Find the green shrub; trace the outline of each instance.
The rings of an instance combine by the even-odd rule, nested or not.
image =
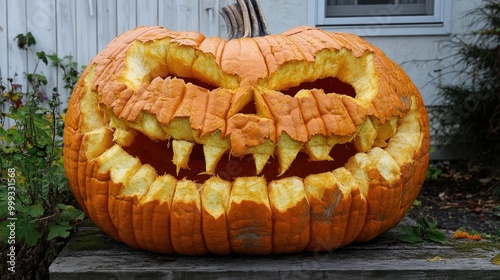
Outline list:
[[[2,278],[14,279],[12,278],[47,278],[48,267],[57,254],[61,246],[83,217],[82,211],[74,207],[76,203],[69,189],[62,162],[62,142],[63,120],[60,111],[60,96],[55,87],[50,96],[46,96],[47,78],[36,70],[39,63],[50,64],[63,70],[66,89],[71,89],[78,78],[77,64],[69,57],[59,58],[55,55],[47,55],[44,51],[36,53],[38,61],[34,71],[23,76],[29,86],[25,91],[16,81],[17,74],[4,80],[0,76],[1,112],[0,141],[2,145],[0,151],[1,182],[0,195],[0,239],[2,251],[1,270],[7,272],[2,274]],[[18,35],[16,39],[19,47],[27,51],[37,43],[32,33]],[[8,128],[2,126],[7,118],[11,119],[14,125]],[[15,253],[15,262],[8,262]]]
[[[439,97],[443,106],[431,112],[431,119],[437,124],[433,129],[433,134],[440,145],[452,148],[466,149],[472,152],[474,161],[490,167],[498,168],[500,160],[500,15],[500,0],[488,0],[473,12],[479,19],[475,21],[477,30],[472,32],[466,36],[452,38],[451,46],[458,65],[463,66],[455,72],[454,84],[440,85]]]

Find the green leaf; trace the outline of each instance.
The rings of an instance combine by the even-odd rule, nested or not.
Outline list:
[[[50,226],[50,230],[47,239],[50,240],[54,238],[61,237],[65,238],[68,237],[72,228],[72,227],[66,220],[65,222],[61,222],[61,223]]]
[[[47,56],[52,62],[53,66],[58,66],[61,61],[61,59],[55,54],[51,54],[53,55],[47,55]]]
[[[29,215],[34,218],[36,218],[41,216],[44,214],[44,210],[43,206],[41,202],[38,203],[33,205],[28,208],[29,209],[27,213]]]
[[[38,240],[41,236],[37,229],[37,223],[33,221],[24,219],[18,219],[16,222],[16,232],[17,236],[15,236],[21,240],[24,240],[28,245],[33,246],[37,243]]]
[[[36,56],[47,65],[48,63],[47,55],[46,55],[44,51],[39,51],[41,52],[36,52]]]
[[[422,237],[413,235],[402,235],[397,238],[398,240],[403,242],[415,244],[416,243],[421,242],[423,241]]]
[[[11,221],[6,220],[0,223],[0,241],[7,245],[10,234],[10,229],[8,226],[10,222]]]
[[[427,219],[427,217],[422,217],[418,219],[417,220],[417,224],[423,228],[425,230],[431,230],[436,229],[437,223],[437,221],[433,218]]]
[[[61,209],[61,218],[64,220],[69,220],[67,221],[76,220],[81,220],[85,217],[84,212],[70,205],[60,204],[58,204],[59,209]]]
[[[397,238],[399,240],[403,242],[410,243],[415,243],[423,241],[423,239],[420,233],[420,230],[418,226],[404,226],[402,227],[405,233]]]
[[[29,46],[27,47],[32,46],[36,44],[36,41],[34,37],[31,32],[28,32],[26,35],[26,41],[28,45]]]
[[[17,42],[19,48],[22,49],[26,49],[26,50],[31,46],[35,45],[36,43],[36,41],[34,37],[31,32],[29,32],[25,35],[23,34],[19,34],[14,38]]]
[[[52,126],[52,123],[41,115],[36,114],[36,115],[33,116],[33,119],[34,123],[38,126],[42,125],[47,126]]]
[[[434,231],[430,231],[428,237],[429,240],[434,242],[443,244],[447,242],[448,242],[448,237],[444,235],[444,234],[437,230],[432,230]]]
[[[421,200],[420,202],[417,198],[416,201],[415,199],[412,205],[415,207],[419,207],[422,206]]]

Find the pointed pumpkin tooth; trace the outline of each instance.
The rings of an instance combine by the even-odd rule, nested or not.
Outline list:
[[[184,168],[188,168],[188,165],[189,157],[191,153],[194,146],[194,143],[188,141],[180,140],[173,140],[172,143],[173,153],[173,157],[172,161],[176,166],[176,168],[177,176],[181,168],[186,169]]]
[[[365,122],[361,125],[357,127],[357,133],[354,140],[354,146],[358,152],[366,152],[370,150],[373,146],[377,135],[377,123],[374,123],[370,118],[366,118]]]
[[[109,116],[110,122],[109,126],[115,129],[113,135],[113,142],[125,147],[130,146],[133,142],[135,138],[136,134],[135,130],[129,128],[123,120],[121,120],[115,116],[112,112],[109,112]]]
[[[156,171],[151,165],[146,164],[140,166],[138,170],[132,175],[128,181],[120,191],[117,195],[123,197],[129,196],[131,197],[136,196],[139,201],[148,191],[150,187],[156,179],[157,175]]]
[[[222,138],[220,133],[222,132],[218,131],[215,133],[203,136],[197,139],[199,143],[203,144],[204,155],[206,166],[206,171],[200,174],[214,174],[216,167],[222,156],[230,150],[230,141],[229,137]]]
[[[223,155],[229,150],[229,148],[216,146],[204,145],[203,147],[206,166],[206,170],[203,174],[212,174],[214,173],[218,163]]]
[[[397,124],[399,120],[399,118],[395,116],[392,116],[390,120],[379,126],[376,138],[374,142],[374,146],[379,147],[386,147],[387,145],[387,140],[389,139],[396,134],[397,130]]]
[[[250,147],[247,148],[246,154],[252,154],[253,156],[256,168],[256,173],[257,175],[261,173],[269,158],[269,157],[273,155],[274,150],[274,146],[272,142],[268,140],[262,144],[256,146]]]
[[[162,125],[161,127],[164,132],[176,139],[195,142],[195,132],[196,130],[191,129],[189,118],[175,118],[167,125]]]
[[[128,125],[136,130],[137,130],[148,136],[151,140],[165,140],[168,136],[166,132],[164,131],[154,115],[147,113],[143,112],[139,115],[138,119],[133,122],[128,122]]]
[[[118,128],[117,128],[113,134],[113,142],[114,142],[122,146],[126,147],[130,146],[133,142],[135,138],[136,134],[134,130],[129,130]]]
[[[259,175],[262,171],[264,167],[267,163],[270,157],[270,155],[262,154],[253,154],[256,170],[256,174]]]
[[[303,148],[304,144],[298,141],[292,139],[287,133],[283,133],[280,138],[277,144],[277,152],[279,164],[279,176],[286,172],[286,171],[290,166],[294,160],[301,149]]]
[[[311,139],[306,143],[304,151],[308,154],[311,161],[331,161],[334,159],[329,156],[330,151],[336,143],[335,141],[327,141],[330,140],[326,137],[318,134],[311,137]]]

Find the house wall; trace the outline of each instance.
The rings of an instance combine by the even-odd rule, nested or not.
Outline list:
[[[17,73],[16,81],[20,84],[24,72],[32,72],[35,68],[50,78],[47,88],[58,87],[63,96],[62,100],[66,101],[69,93],[64,91],[61,79],[62,74],[54,68],[39,64],[34,53],[26,53],[18,49],[14,37],[31,31],[38,41],[33,51],[43,50],[49,53],[54,52],[60,57],[71,55],[81,65],[85,65],[118,34],[139,25],[161,25],[173,30],[198,30],[209,36],[217,35],[225,36],[225,26],[217,12],[218,8],[236,0],[13,0],[0,0],[0,75],[5,79]],[[437,80],[439,74],[453,64],[453,60],[445,59],[450,53],[442,47],[451,36],[469,31],[467,24],[471,21],[461,19],[467,12],[481,4],[483,0],[453,0],[451,35],[437,36],[412,36],[364,37],[383,51],[403,68],[420,90],[427,106],[436,105],[436,83],[450,81],[453,76],[444,76]],[[300,0],[260,0],[271,32],[276,34],[300,25],[307,25],[311,21],[308,1]]]
[[[449,39],[453,36],[463,34],[471,31],[470,26],[474,18],[470,17],[463,17],[473,9],[481,5],[482,0],[452,0],[452,19],[451,34],[447,35],[421,36],[380,36],[364,37],[364,38],[383,51],[386,55],[397,63],[402,67],[419,89],[427,106],[439,104],[437,97],[437,84],[452,82],[454,75],[440,75],[449,70],[450,64],[454,63],[453,58],[448,58],[450,55],[450,50],[445,47]],[[274,33],[280,33],[295,26],[302,25],[309,25],[313,21],[308,14],[309,14],[307,1],[299,0],[282,0],[270,1],[260,0],[266,14],[270,30]]]
[[[36,69],[37,73],[43,73],[48,79],[47,88],[57,87],[62,95],[65,102],[69,93],[63,89],[64,84],[61,79],[62,73],[54,68],[37,62],[36,52],[44,51],[48,54],[56,53],[60,58],[69,55],[80,65],[85,65],[116,36],[134,27],[144,25],[161,25],[173,30],[198,30],[209,36],[225,34],[225,27],[217,12],[220,6],[228,4],[232,0],[99,0],[0,0],[0,74],[5,84],[7,77],[13,77],[17,74],[15,83],[22,84],[24,89],[28,87],[23,78],[23,73],[31,73]],[[37,40],[32,53],[27,53],[17,47],[15,37],[19,34],[25,34],[30,31]]]

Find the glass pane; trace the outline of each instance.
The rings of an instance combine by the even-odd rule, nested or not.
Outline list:
[[[417,16],[434,15],[434,0],[356,0],[329,0],[327,2],[325,14],[326,17],[359,17],[382,16]]]
[[[395,4],[395,1],[393,0],[358,0],[358,5],[380,5]]]
[[[328,0],[327,3],[327,5],[353,5],[355,4],[355,0]]]

